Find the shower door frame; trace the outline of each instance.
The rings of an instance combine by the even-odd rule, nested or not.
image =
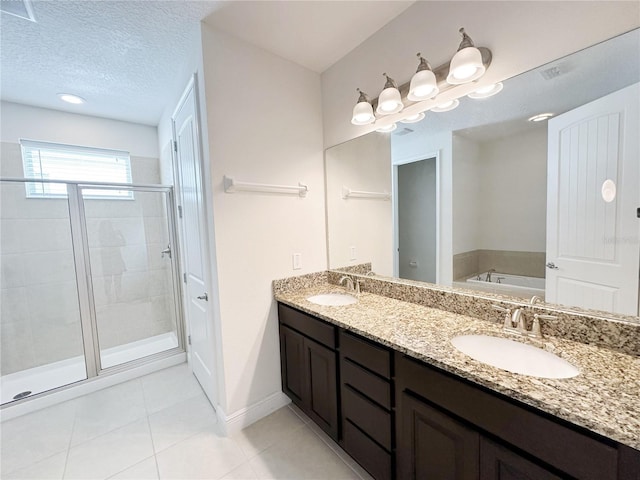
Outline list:
[[[0,182],[29,183],[45,183],[66,184],[72,247],[74,260],[84,355],[87,378],[70,384],[64,385],[2,405],[2,408],[50,394],[96,378],[122,372],[161,359],[186,352],[186,348],[180,274],[180,252],[176,227],[174,186],[169,185],[153,184],[113,183],[17,178],[10,177],[4,178],[0,177]],[[98,335],[97,318],[92,278],[87,226],[82,190],[91,188],[105,190],[127,190],[132,191],[166,193],[165,202],[168,235],[171,252],[170,257],[172,273],[172,289],[178,345],[170,349],[106,368],[101,367],[101,353]]]

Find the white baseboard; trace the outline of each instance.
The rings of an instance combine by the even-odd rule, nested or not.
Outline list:
[[[279,409],[289,404],[292,401],[282,392],[277,392],[262,400],[228,415],[219,406],[215,409],[221,434],[227,436],[232,435]]]

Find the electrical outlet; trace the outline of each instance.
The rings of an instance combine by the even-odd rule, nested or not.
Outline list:
[[[350,249],[350,260],[355,260],[357,259],[356,254],[356,248],[355,246],[351,246]]]
[[[294,253],[292,257],[293,261],[293,268],[294,270],[298,270],[302,268],[301,263],[301,254],[299,253]]]

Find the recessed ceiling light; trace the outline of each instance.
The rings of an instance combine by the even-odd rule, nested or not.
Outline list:
[[[481,99],[490,97],[500,92],[503,88],[503,82],[499,82],[494,84],[493,84],[482,87],[471,93],[467,95],[469,98],[476,99]]]
[[[86,102],[83,98],[76,95],[65,93],[59,93],[58,96],[60,99],[68,103],[75,104],[82,104]]]
[[[527,120],[533,122],[539,122],[547,120],[552,117],[553,117],[554,113],[543,113],[531,117]]]

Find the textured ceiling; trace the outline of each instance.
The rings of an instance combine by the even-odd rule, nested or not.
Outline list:
[[[0,15],[0,98],[7,101],[152,125],[156,125],[167,103],[183,88],[180,61],[191,54],[190,48],[197,40],[199,22],[206,17],[209,24],[319,72],[343,56],[410,5],[413,2],[358,1],[284,2],[129,0],[81,1],[33,1],[36,24],[4,13]],[[74,93],[86,99],[87,103],[81,106],[66,105],[55,96],[62,92]]]

